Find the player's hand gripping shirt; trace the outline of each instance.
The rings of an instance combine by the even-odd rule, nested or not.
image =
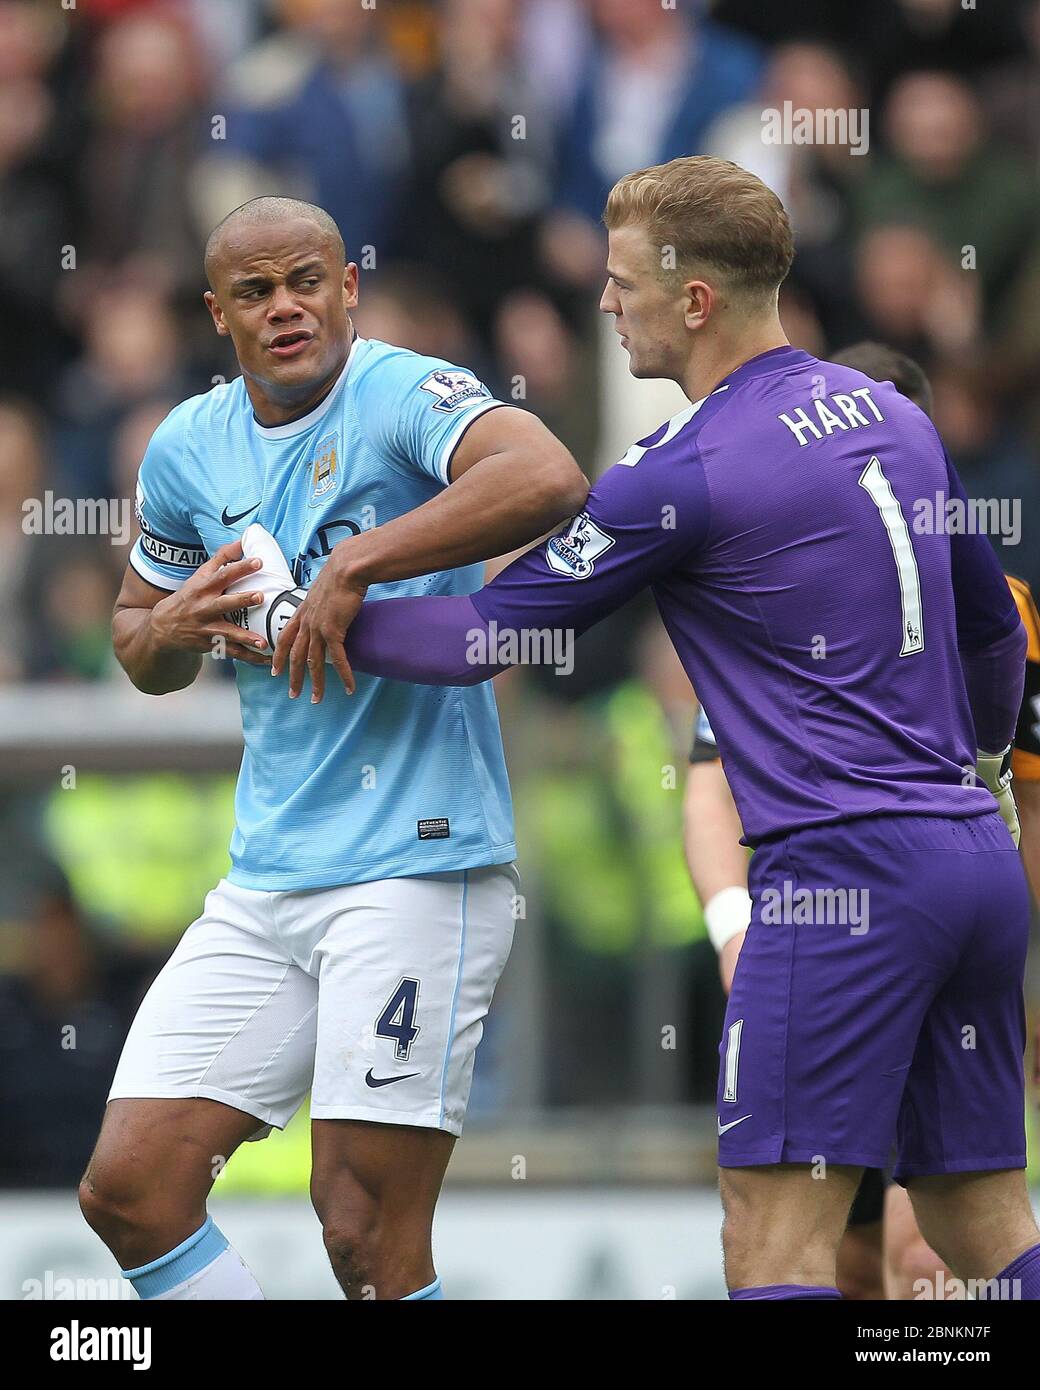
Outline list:
[[[235,663],[246,744],[237,789],[230,881],[252,889],[287,890],[453,870],[510,861],[516,856],[509,793],[494,696],[490,688],[421,688],[363,676],[351,698],[333,681],[320,705],[288,700],[285,679],[273,680],[267,669]],[[147,582],[170,591],[180,586],[207,557],[257,521],[275,537],[299,585],[310,585],[338,541],[416,508],[447,485],[450,455],[473,418],[499,404],[469,372],[376,341],[356,339],[344,372],[326,399],[304,418],[272,428],[257,423],[241,378],[181,404],[165,419],[151,440],[140,470],[138,504],[141,533],[130,562]],[[481,585],[483,566],[477,565],[415,579],[371,586],[372,596],[466,594]]]
[[[1013,598],[987,540],[957,524],[962,491],[929,418],[890,385],[786,346],[763,354],[739,367],[713,392],[633,447],[593,488],[585,510],[566,531],[521,557],[471,599],[365,608],[351,633],[350,654],[361,666],[374,648],[374,669],[399,669],[378,655],[382,635],[399,656],[405,616],[419,608],[436,643],[400,662],[400,674],[422,680],[444,669],[449,616],[473,614],[500,633],[555,627],[580,633],[649,584],[674,646],[710,716],[749,844],[800,827],[886,812],[965,816],[993,811],[991,793],[973,781],[977,742],[960,657],[1008,641],[1015,711],[1021,698],[1020,626]],[[465,672],[460,663],[457,679],[482,679],[488,671]]]

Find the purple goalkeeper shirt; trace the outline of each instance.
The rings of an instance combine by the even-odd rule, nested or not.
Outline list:
[[[474,596],[367,602],[349,635],[348,653],[360,670],[427,683],[466,684],[494,673],[494,665],[474,665],[474,635],[493,629],[496,638],[549,628],[579,634],[650,585],[668,633],[710,719],[749,844],[805,826],[885,813],[967,817],[993,811],[993,798],[971,775],[978,744],[961,661],[1003,642],[1009,712],[1018,708],[1025,644],[1013,598],[988,541],[947,524],[947,500],[964,496],[930,420],[891,385],[785,346],[745,362],[711,393],[634,446],[598,481],[570,528],[525,554]]]

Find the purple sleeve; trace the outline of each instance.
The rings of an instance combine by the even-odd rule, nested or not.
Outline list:
[[[950,535],[951,570],[955,601],[958,646],[962,654],[984,650],[1014,631],[1020,624],[1015,600],[993,548],[984,534],[955,530]],[[947,457],[949,496],[960,501],[967,515],[968,502],[963,485]]]
[[[516,637],[546,633],[560,635],[565,642],[586,630],[664,574],[703,543],[708,529],[707,487],[699,460],[688,443],[681,453],[647,450],[638,465],[616,465],[592,488],[586,508],[565,530],[525,553],[473,596],[388,599],[364,604],[347,637],[347,657],[360,671],[419,684],[470,685],[487,679],[518,659],[515,653],[531,647]]]
[[[993,754],[1001,751],[1013,742],[1023,694],[1027,645],[1027,635],[1020,621],[1018,628],[980,652],[960,653],[961,664],[975,726],[977,746],[981,751]]]
[[[1027,639],[1011,589],[989,541],[983,534],[957,531],[950,535],[951,569],[954,593],[959,654],[975,727],[978,749],[997,754],[1013,741],[1023,693]],[[967,508],[967,497],[958,475],[947,456],[949,494]]]
[[[504,667],[488,663],[488,628],[469,595],[390,599],[364,603],[347,636],[347,656],[353,667],[368,674],[412,683],[445,686],[467,686],[487,680]]]
[[[585,510],[573,519],[568,529],[522,555],[473,597],[477,612],[503,630],[555,628],[577,637],[693,554],[707,538],[710,514],[707,486],[695,445],[685,441],[681,450],[647,448],[637,464],[616,464],[591,489]]]

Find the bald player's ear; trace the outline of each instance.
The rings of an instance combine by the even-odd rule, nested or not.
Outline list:
[[[345,308],[354,308],[358,302],[358,289],[359,275],[356,263],[347,262],[344,268],[344,276],[343,283]]]
[[[215,295],[212,291],[205,291],[204,300],[213,320],[218,335],[229,336],[229,330],[224,320],[223,311],[220,306]]]

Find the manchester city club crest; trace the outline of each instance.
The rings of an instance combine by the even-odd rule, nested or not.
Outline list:
[[[319,442],[312,458],[307,465],[310,475],[310,491],[307,506],[316,506],[339,486],[340,478],[340,468],[337,449],[338,436],[333,434],[326,437]]]

